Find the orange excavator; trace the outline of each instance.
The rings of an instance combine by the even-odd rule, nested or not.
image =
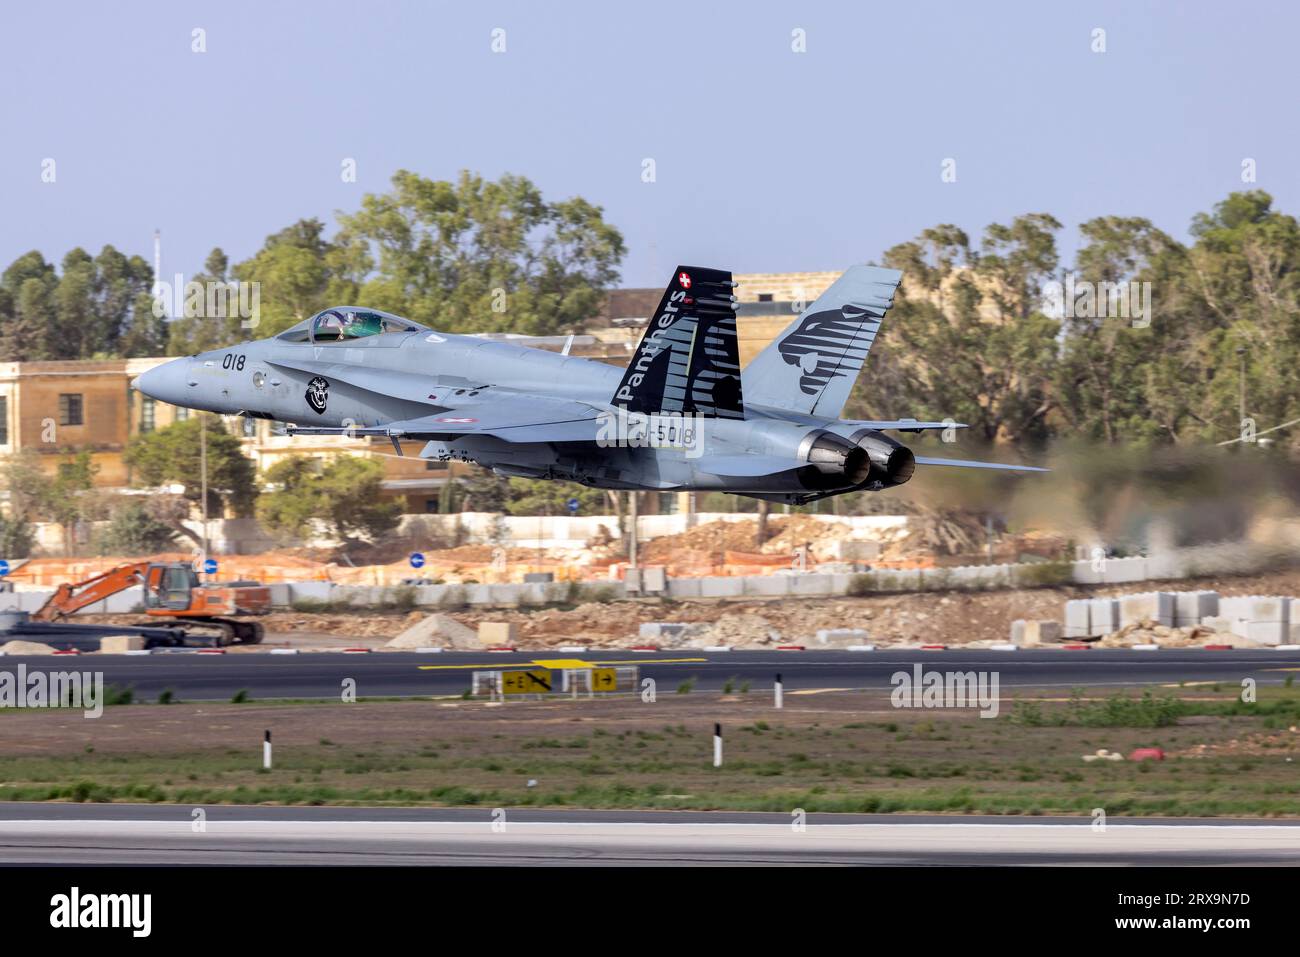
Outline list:
[[[203,585],[192,566],[183,562],[137,562],[122,565],[80,582],[61,584],[43,606],[30,617],[34,621],[55,621],[68,617],[93,604],[136,585],[143,585],[145,614],[154,620],[140,624],[156,626],[162,618],[185,626],[187,632],[211,635],[218,646],[238,642],[252,644],[261,643],[264,632],[261,622],[240,620],[241,616],[257,616],[269,613],[271,605],[270,589],[263,585],[245,582],[217,585]]]

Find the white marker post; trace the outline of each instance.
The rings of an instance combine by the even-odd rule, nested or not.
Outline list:
[[[777,672],[774,685],[774,705],[776,709],[783,709],[783,688],[782,675]]]
[[[714,758],[713,763],[714,767],[722,767],[722,736],[720,723],[715,723],[714,732]]]
[[[272,757],[271,732],[268,728],[264,734],[263,761],[263,768],[269,770],[272,766]]]

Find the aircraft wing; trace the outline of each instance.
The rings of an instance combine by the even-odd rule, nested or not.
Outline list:
[[[339,428],[290,426],[285,430],[290,434],[343,434],[443,441],[449,441],[473,435],[489,436],[511,442],[530,443],[595,441],[600,427],[597,410],[581,402],[530,395],[514,394],[471,403],[444,412],[372,427]]]
[[[1050,469],[1026,465],[1014,464],[992,463],[963,460],[917,456],[915,460],[916,464],[927,465],[974,468],[1034,472],[1050,472]]]
[[[914,432],[919,432],[925,430],[940,430],[950,428],[967,428],[966,423],[922,421],[914,419],[904,418],[892,420],[850,420],[845,424],[878,430],[894,430]]]

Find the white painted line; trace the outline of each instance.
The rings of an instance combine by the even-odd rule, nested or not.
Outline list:
[[[706,646],[701,648],[700,650],[706,652],[728,652],[733,649],[729,646],[724,646],[720,645],[718,646]]]
[[[1002,651],[1014,651],[1018,650],[1018,646],[1013,643],[997,643],[988,646],[989,650]]]
[[[869,652],[877,650],[873,644],[856,644],[847,646],[846,650],[857,652]]]
[[[1160,649],[1159,644],[1138,644],[1130,646],[1130,650],[1141,651],[1155,651]]]
[[[299,649],[295,648],[274,648],[269,650],[269,654],[276,655],[294,655],[299,654]]]

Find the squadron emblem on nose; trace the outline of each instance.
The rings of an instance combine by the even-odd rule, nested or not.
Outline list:
[[[305,394],[306,400],[310,407],[318,414],[323,414],[327,408],[329,381],[324,378],[317,376],[309,381]]]

